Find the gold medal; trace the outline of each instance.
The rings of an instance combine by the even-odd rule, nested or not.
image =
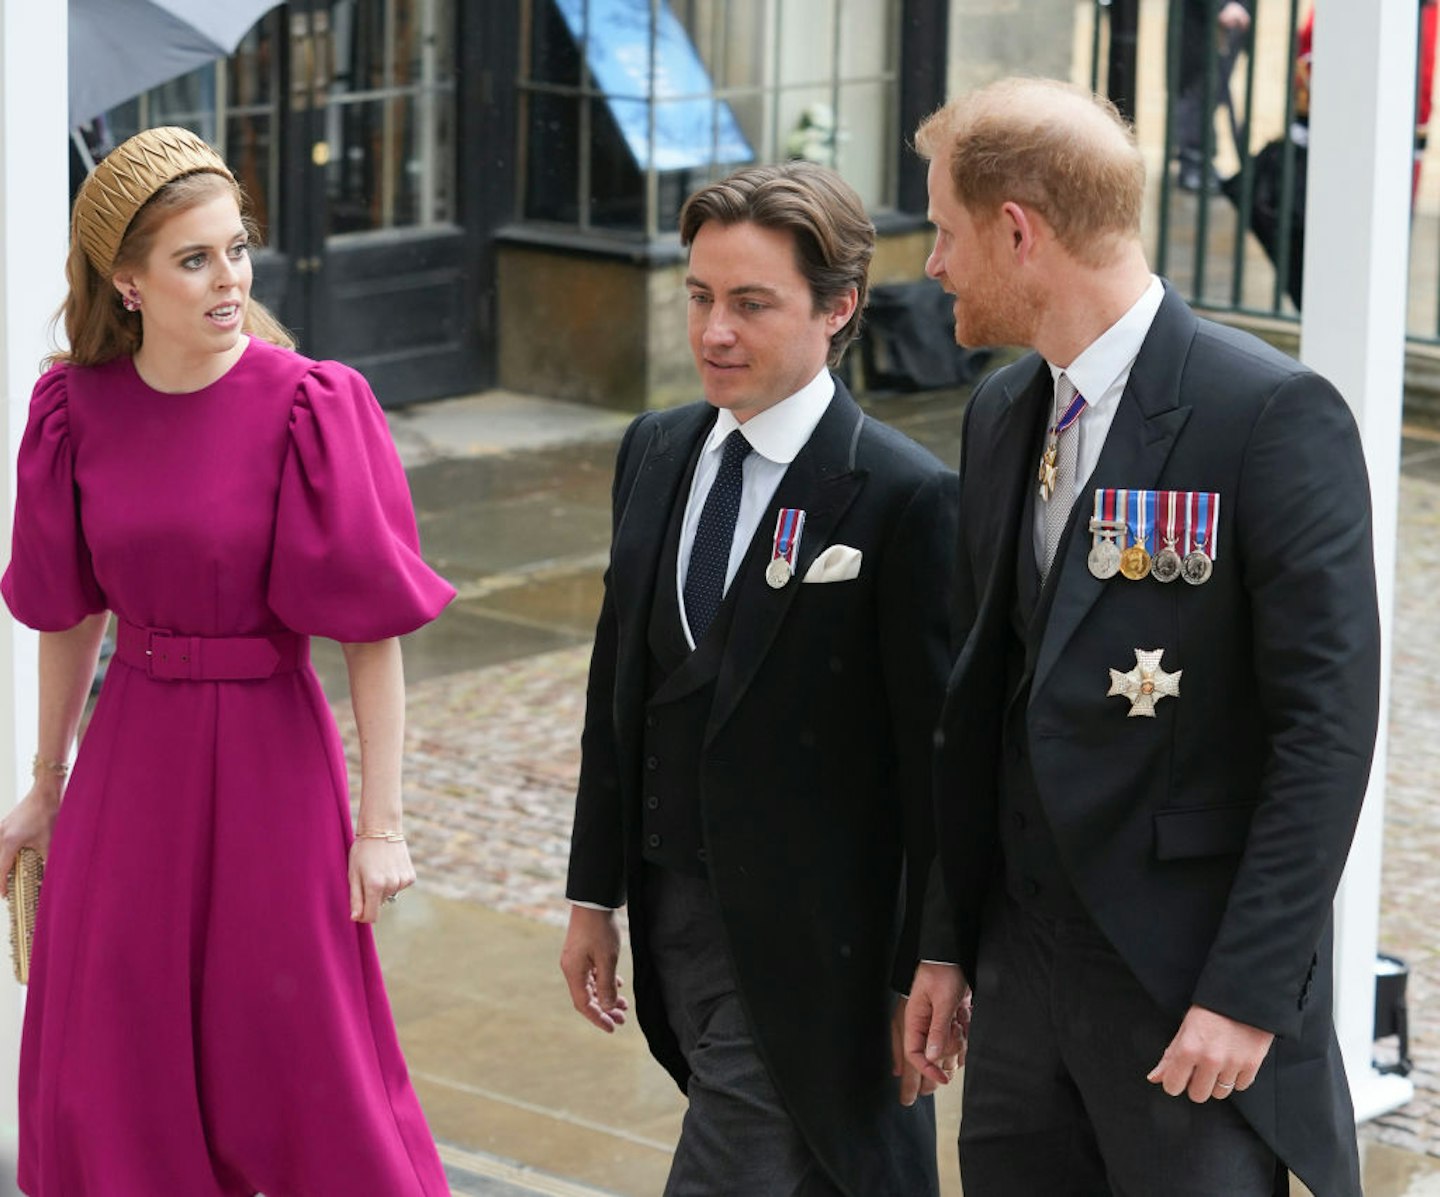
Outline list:
[[[1153,562],[1148,548],[1153,522],[1150,505],[1154,498],[1154,492],[1138,491],[1129,492],[1125,506],[1126,529],[1133,537],[1133,543],[1121,553],[1119,570],[1128,580],[1141,580],[1149,574]]]
[[[1052,436],[1048,441],[1043,453],[1037,476],[1039,483],[1039,496],[1043,502],[1048,502],[1054,492],[1057,474],[1058,452],[1058,438]]]
[[[1121,574],[1131,580],[1140,580],[1147,576],[1151,567],[1151,557],[1142,544],[1138,541],[1120,553],[1119,568]]]

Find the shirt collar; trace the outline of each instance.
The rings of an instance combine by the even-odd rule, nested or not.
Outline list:
[[[1099,402],[1121,376],[1132,366],[1149,331],[1163,298],[1164,289],[1158,277],[1152,275],[1149,285],[1132,306],[1111,326],[1077,356],[1068,367],[1062,368],[1050,364],[1052,379],[1057,380],[1063,372],[1076,388],[1092,405]]]
[[[705,447],[706,452],[717,450],[732,431],[739,427],[754,451],[774,463],[787,465],[793,461],[808,440],[827,409],[835,391],[834,380],[827,367],[822,367],[815,377],[798,391],[776,404],[756,414],[742,424],[729,409],[721,409]]]

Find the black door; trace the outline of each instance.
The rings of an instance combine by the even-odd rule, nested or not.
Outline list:
[[[272,295],[307,355],[341,359],[364,372],[385,404],[463,393],[484,384],[473,276],[457,193],[456,84],[459,27],[454,0],[295,0],[284,9],[287,42],[280,250],[264,271],[261,294]]]

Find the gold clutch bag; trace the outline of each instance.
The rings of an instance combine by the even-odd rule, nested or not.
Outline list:
[[[23,985],[28,983],[33,938],[44,866],[42,856],[32,848],[21,848],[8,879],[8,897],[12,963],[17,981]]]

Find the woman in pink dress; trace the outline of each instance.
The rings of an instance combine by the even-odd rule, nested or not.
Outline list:
[[[16,618],[40,631],[39,741],[33,788],[0,824],[0,878],[24,844],[47,856],[21,1055],[19,1186],[34,1197],[438,1197],[449,1190],[405,1068],[379,972],[370,923],[415,878],[402,833],[400,766],[404,699],[399,637],[434,618],[455,592],[422,562],[407,486],[382,415],[363,378],[342,365],[299,357],[278,325],[251,296],[250,241],[235,180],[211,147],[183,129],[155,129],[131,138],[99,165],[75,202],[64,320],[70,346],[37,383],[20,452],[12,557],[0,590]],[[343,642],[361,747],[361,801],[353,831],[341,742],[307,656],[311,634]],[[64,777],[109,611],[116,616],[117,649],[67,785]]]

